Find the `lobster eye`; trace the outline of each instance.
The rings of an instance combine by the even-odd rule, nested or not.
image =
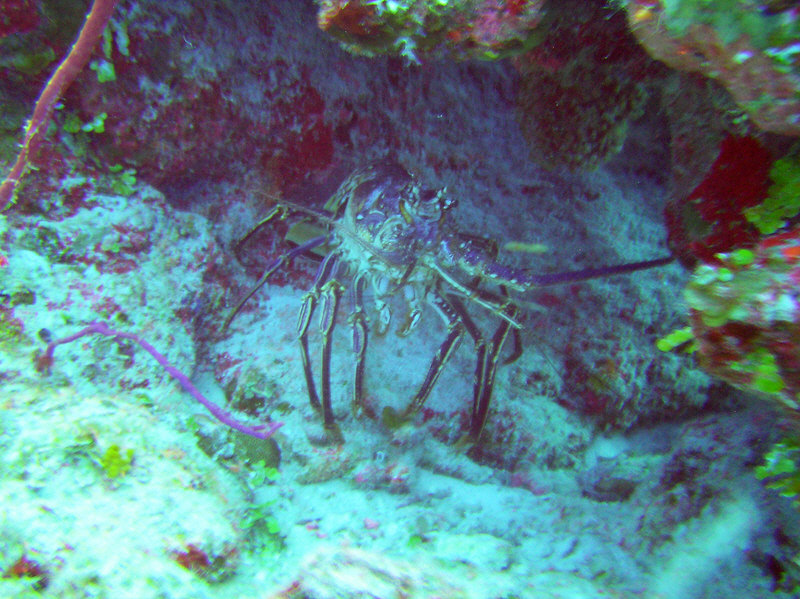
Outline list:
[[[438,204],[438,198],[439,190],[430,189],[420,190],[419,196],[419,200],[421,204]]]
[[[419,192],[416,210],[419,216],[426,220],[437,220],[441,217],[443,206],[442,207],[441,196],[443,190],[426,189]]]

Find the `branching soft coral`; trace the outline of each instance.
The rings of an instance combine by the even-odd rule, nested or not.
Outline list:
[[[69,52],[53,73],[44,88],[37,101],[31,118],[26,127],[21,149],[10,171],[0,185],[0,211],[4,209],[14,200],[17,185],[29,166],[30,155],[46,131],[56,104],[66,89],[86,64],[97,42],[101,36],[117,4],[117,0],[95,0],[77,39]]]

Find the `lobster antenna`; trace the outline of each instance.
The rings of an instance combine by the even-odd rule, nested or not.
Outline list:
[[[670,263],[675,260],[675,256],[669,256],[656,259],[595,268],[591,268],[557,273],[538,275],[531,276],[531,282],[538,286],[543,286],[556,285],[606,277],[618,274],[623,274],[662,266]]]

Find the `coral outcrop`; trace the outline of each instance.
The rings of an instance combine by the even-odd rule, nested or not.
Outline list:
[[[598,2],[578,2],[570,1],[551,4],[545,30],[534,48],[513,60],[521,75],[520,87],[517,99],[522,133],[531,144],[535,159],[551,166],[565,166],[572,169],[596,167],[618,152],[624,142],[630,121],[641,115],[647,99],[647,83],[662,71],[638,45],[627,29],[624,17]]]
[[[794,136],[800,135],[800,51],[796,45],[800,35],[800,23],[795,2],[752,2],[748,0],[728,0],[711,2],[702,0],[625,0],[631,31],[652,56],[679,70],[701,73],[718,81],[727,88],[738,104],[757,125],[765,131]]]
[[[418,62],[421,57],[443,55],[464,59],[469,58],[492,60],[522,51],[530,43],[532,31],[543,19],[545,0],[460,0],[453,2],[438,0],[317,0],[319,11],[317,19],[319,27],[339,40],[346,49],[354,53],[367,56],[386,54],[405,57],[409,62]]]
[[[796,229],[790,232],[765,239],[751,250],[741,249],[718,255],[719,265],[704,264],[696,269],[685,293],[690,309],[690,319],[701,362],[706,370],[736,386],[761,393],[784,407],[788,407],[795,416],[800,408],[800,304],[800,240]]]

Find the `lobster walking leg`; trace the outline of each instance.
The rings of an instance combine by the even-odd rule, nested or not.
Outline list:
[[[514,328],[511,323],[517,320],[517,308],[511,304],[499,304],[496,309],[505,312],[504,317],[494,334],[491,340],[487,343],[480,331],[470,316],[460,298],[453,295],[448,295],[448,299],[456,310],[467,332],[472,338],[474,343],[476,356],[476,366],[474,376],[472,410],[469,437],[474,442],[478,441],[485,423],[493,390],[493,385],[500,353],[509,333],[513,333],[515,340],[515,348],[513,353],[504,363],[512,362],[520,356],[521,348],[518,342],[518,329]],[[506,295],[505,289],[501,287],[502,295]]]
[[[467,311],[462,301],[451,293],[447,297],[457,312],[464,325],[467,332],[473,340],[476,357],[476,365],[473,383],[473,399],[472,414],[476,412],[478,400],[482,395],[485,384],[485,367],[487,347],[485,339]]]
[[[364,276],[358,276],[352,286],[353,305],[349,320],[352,327],[353,349],[355,356],[355,363],[352,396],[352,412],[355,417],[359,417],[364,411],[363,390],[365,359],[368,340],[368,323],[363,304],[363,296],[365,281]]]
[[[431,302],[446,321],[448,332],[446,337],[438,349],[430,365],[423,382],[408,408],[407,413],[415,413],[422,408],[445,365],[460,343],[465,331],[465,326],[457,311],[446,298],[436,291],[433,290]]]
[[[322,356],[321,375],[322,407],[323,423],[328,441],[336,443],[343,443],[343,437],[335,422],[331,401],[331,375],[330,371],[332,334],[335,326],[335,322],[343,287],[337,280],[331,279],[323,285],[321,290],[320,327],[322,338]]]
[[[487,416],[493,390],[493,386],[498,365],[499,355],[512,328],[511,322],[515,322],[518,315],[518,308],[511,303],[503,307],[507,317],[500,322],[489,344],[483,360],[481,380],[483,384],[479,394],[473,398],[473,409],[470,427],[470,438],[475,442],[479,441]]]
[[[304,295],[301,308],[298,317],[296,328],[301,347],[301,354],[305,379],[310,403],[315,410],[322,412],[322,406],[317,392],[312,370],[308,343],[308,326],[321,293],[323,285],[329,280],[333,268],[338,258],[337,254],[328,254],[318,268],[312,289]]]

